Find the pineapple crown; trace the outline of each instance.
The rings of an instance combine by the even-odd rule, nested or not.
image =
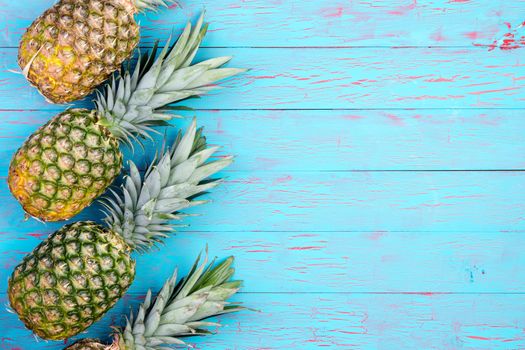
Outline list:
[[[234,273],[232,265],[235,258],[231,257],[217,264],[213,261],[207,265],[207,250],[204,259],[200,264],[200,254],[186,277],[177,282],[177,270],[165,284],[153,301],[151,290],[148,293],[135,318],[133,312],[127,322],[126,327],[118,333],[119,342],[126,344],[123,348],[131,350],[145,349],[158,350],[167,349],[161,345],[186,344],[178,337],[210,334],[204,327],[213,327],[220,326],[220,323],[204,321],[208,318],[245,309],[238,304],[226,301],[238,291],[242,283],[241,281],[229,281]]]
[[[233,162],[233,157],[226,157],[208,162],[209,158],[217,151],[218,147],[207,147],[206,140],[202,133],[202,129],[196,129],[196,120],[194,119],[184,135],[179,132],[172,148],[164,151],[161,156],[155,158],[142,177],[136,165],[130,160],[129,174],[125,177],[121,195],[112,190],[113,195],[107,198],[102,202],[106,209],[106,216],[105,221],[109,228],[120,234],[132,249],[144,251],[159,242],[177,227],[170,221],[183,219],[186,215],[178,212],[182,209],[206,203],[207,201],[193,199],[197,195],[217,186],[221,180],[207,179]]]
[[[217,264],[213,261],[207,265],[207,250],[202,264],[200,254],[188,275],[177,282],[177,269],[167,281],[153,300],[151,289],[147,292],[144,302],[140,305],[136,316],[132,313],[126,320],[126,325],[123,329],[117,327],[114,343],[108,346],[94,339],[82,339],[66,348],[68,350],[83,350],[87,349],[98,350],[166,350],[165,345],[187,345],[180,337],[211,334],[205,327],[219,327],[220,323],[205,321],[206,319],[223,314],[240,311],[246,308],[236,303],[230,303],[226,301],[240,289],[242,281],[230,280],[234,273],[232,266],[234,258],[230,257]]]
[[[171,0],[130,0],[134,3],[133,4],[137,11],[141,12],[148,11],[155,11],[158,7],[162,6],[167,7],[171,4],[173,3],[177,3],[177,1]]]
[[[156,59],[159,43],[155,44],[151,52],[140,55],[134,69],[130,69],[131,65],[129,61],[121,73],[112,77],[102,90],[98,90],[95,103],[100,119],[100,123],[106,126],[114,135],[127,144],[132,145],[131,141],[139,138],[151,138],[152,126],[164,125],[175,116],[165,112],[182,108],[170,107],[172,103],[192,97],[201,95],[215,88],[212,84],[219,80],[230,77],[245,71],[244,69],[228,68],[219,68],[229,61],[232,57],[220,57],[211,59],[192,65],[191,64],[207,31],[207,24],[203,24],[204,16],[203,12],[194,28],[189,22],[177,41],[170,47],[170,38]]]

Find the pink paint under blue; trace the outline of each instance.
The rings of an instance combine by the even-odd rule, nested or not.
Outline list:
[[[367,1],[217,0],[195,3],[189,2],[141,17],[143,46],[165,39],[205,7],[212,27],[199,58],[234,54],[234,65],[251,68],[251,72],[224,84],[225,89],[186,104],[197,109],[173,124],[183,128],[196,113],[211,143],[223,146],[220,156],[235,154],[237,162],[224,174],[226,182],[206,197],[214,201],[197,212],[204,215],[187,218],[188,225],[157,251],[138,257],[138,277],[127,296],[85,335],[106,338],[110,326],[121,323],[130,306],[138,304],[149,287],[158,288],[176,264],[185,273],[196,255],[208,242],[212,255],[237,257],[237,275],[246,281],[243,292],[235,298],[260,311],[220,317],[225,326],[209,337],[188,340],[198,349],[521,349],[525,348],[525,137],[524,0],[387,0]],[[0,70],[0,163],[4,181],[10,157],[23,140],[62,106],[49,106],[21,77],[6,70],[16,68],[16,45],[27,24],[54,2],[50,0],[5,2],[1,10]],[[2,204],[0,219],[0,303],[6,304],[6,282],[12,268],[59,224],[43,225],[35,221],[23,222],[22,213],[3,181],[0,185]],[[0,313],[1,349],[61,349],[64,343],[36,342],[12,313]],[[79,218],[99,218],[97,207],[86,210]]]

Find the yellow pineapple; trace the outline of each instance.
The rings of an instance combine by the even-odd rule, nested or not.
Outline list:
[[[207,30],[202,15],[194,29],[189,23],[177,42],[170,47],[169,42],[156,59],[157,45],[150,54],[144,54],[133,71],[125,71],[119,76],[113,79],[98,93],[95,110],[71,109],[59,114],[29,137],[14,156],[9,169],[8,182],[10,190],[21,204],[27,214],[43,221],[54,221],[67,220],[78,213],[104,192],[119,174],[122,164],[122,156],[118,142],[131,143],[132,139],[150,137],[151,126],[162,125],[175,116],[166,112],[169,104],[193,96],[201,95],[214,88],[212,83],[237,74],[245,70],[230,68],[219,68],[232,58],[220,57],[190,65]]]
[[[52,103],[66,103],[85,97],[119,68],[122,62],[130,57],[139,40],[139,27],[134,18],[135,13],[171,3],[171,0],[60,0],[32,23],[22,37],[19,47],[18,62],[28,80]]]

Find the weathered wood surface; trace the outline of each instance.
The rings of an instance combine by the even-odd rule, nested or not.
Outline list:
[[[497,350],[521,349],[525,347],[524,327],[525,299],[524,294],[510,295],[491,295],[469,294],[462,295],[416,294],[276,294],[239,294],[238,299],[249,305],[263,309],[262,313],[248,312],[220,317],[225,326],[212,336],[186,339],[198,349],[260,350],[265,349],[313,349],[318,348],[341,349],[458,349]],[[2,337],[4,349],[60,349],[64,342],[41,342],[36,345],[29,332],[24,330],[13,314],[3,313],[0,317],[0,323],[13,325],[3,331]],[[114,308],[113,314],[106,317],[92,328],[88,335],[101,337],[108,334],[110,325],[123,323],[122,316],[129,314],[128,304],[136,305],[142,296],[132,293]],[[0,301],[6,302],[5,295]]]
[[[261,311],[220,317],[226,326],[216,336],[189,340],[199,349],[312,349],[317,348],[368,349],[525,349],[525,254],[525,132],[525,70],[522,55],[525,1],[453,0],[306,1],[218,0],[186,3],[182,7],[139,16],[143,29],[142,47],[149,47],[155,38],[164,40],[205,7],[212,26],[199,59],[220,55],[235,55],[230,65],[251,68],[247,74],[222,84],[226,87],[198,100],[188,101],[213,144],[222,145],[221,155],[236,154],[237,162],[221,174],[227,181],[207,196],[213,202],[192,211],[203,215],[187,219],[188,225],[158,250],[138,257],[138,276],[128,296],[99,323],[90,329],[90,336],[102,337],[129,312],[129,304],[136,305],[148,287],[158,288],[176,264],[185,272],[196,255],[208,242],[212,256],[236,255],[237,276],[245,280],[244,292],[235,298]],[[10,158],[25,137],[64,106],[50,106],[16,71],[16,45],[25,28],[52,0],[0,2],[0,166],[0,267],[0,303],[6,306],[5,287],[12,268],[48,234],[62,225],[22,221],[22,210],[9,193],[5,179]],[[61,349],[64,343],[36,342],[13,314],[0,313],[0,349]],[[101,218],[96,205],[76,219]],[[187,125],[188,119],[173,122],[176,127]],[[89,106],[85,101],[74,105]]]
[[[209,109],[367,109],[400,108],[525,108],[525,67],[522,56],[522,50],[488,50],[484,48],[412,48],[392,49],[388,48],[346,49],[282,48],[278,49],[258,48],[221,48],[217,49],[203,49],[198,59],[203,59],[224,55],[235,55],[229,66],[251,68],[250,72],[221,83],[226,88],[214,91],[202,99],[186,102],[190,107]],[[46,103],[44,99],[33,87],[29,86],[22,75],[5,70],[0,73],[0,106],[4,109],[49,109],[58,107]],[[0,66],[16,70],[16,49],[0,49]]]
[[[193,229],[208,231],[348,231],[442,231],[465,232],[472,231],[491,232],[525,230],[524,210],[525,206],[525,172],[466,172],[243,172],[225,172],[226,178],[223,185],[213,191],[207,198],[213,199],[213,205],[189,209],[187,213],[203,213],[204,218],[191,220]],[[1,201],[6,203],[1,211],[5,214],[0,220],[6,226],[15,220],[20,223],[24,217],[20,205],[11,199],[6,183],[2,181]],[[95,207],[79,217],[100,217],[100,213]]]
[[[251,47],[275,47],[292,46],[296,47],[357,46],[451,46],[492,45],[495,38],[499,38],[509,31],[507,24],[514,28],[523,22],[522,13],[525,1],[521,0],[506,1],[476,0],[382,0],[334,1],[266,0],[183,1],[181,10],[174,5],[170,10],[162,10],[157,14],[150,13],[137,17],[142,26],[143,45],[150,45],[156,39],[166,39],[174,29],[178,30],[187,18],[196,16],[204,7],[207,11],[207,18],[212,24],[210,37],[205,42],[206,46]],[[4,24],[0,36],[0,46],[16,47],[19,39],[28,25],[54,1],[48,0],[32,0],[30,6],[24,1],[3,1],[0,21]]]
[[[496,169],[519,170],[525,168],[525,120],[523,110],[516,109],[476,110],[452,110],[416,110],[298,111],[199,111],[184,113],[190,116],[197,115],[198,123],[203,126],[209,142],[221,146],[221,155],[236,155],[236,161],[228,170],[235,171],[328,171],[375,170],[491,170]],[[0,133],[0,167],[7,167],[12,155],[27,136],[54,115],[55,111],[0,111]],[[173,121],[174,128],[168,132],[171,136],[188,125],[190,119]],[[145,155],[141,152],[136,152],[134,159],[140,160]],[[151,144],[146,142],[146,147],[151,148]]]
[[[523,292],[525,281],[524,232],[363,232],[271,232],[267,231],[247,232],[196,232],[190,227],[169,240],[157,251],[138,257],[137,279],[134,284],[134,290],[140,291],[160,287],[163,280],[169,276],[169,269],[179,263],[185,272],[207,242],[213,255],[234,255],[236,259],[237,277],[245,281],[244,292],[328,293],[382,293],[386,292],[411,293],[509,293]],[[16,242],[16,251],[0,255],[0,287],[5,290],[11,270],[54,228],[31,227],[27,232],[1,232],[0,243]],[[196,219],[206,221],[206,215]],[[159,255],[163,263],[159,264]]]

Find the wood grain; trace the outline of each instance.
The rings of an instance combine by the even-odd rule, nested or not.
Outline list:
[[[189,101],[184,104],[201,109],[359,109],[426,108],[525,108],[525,68],[520,50],[488,50],[481,48],[468,49],[420,48],[390,49],[386,48],[354,49],[306,49],[302,48],[286,49],[222,48],[218,49],[203,49],[197,60],[219,56],[235,56],[230,66],[250,68],[251,71],[221,84],[226,89],[219,89],[201,99]],[[0,74],[0,106],[4,109],[57,109],[56,105],[47,104],[34,87],[29,86],[22,75],[3,70]],[[0,65],[16,70],[16,49],[0,49]]]
[[[223,185],[215,189],[210,196],[202,197],[212,199],[213,203],[206,206],[189,209],[187,213],[205,213],[205,220],[192,220],[192,229],[207,231],[359,231],[444,231],[463,232],[474,231],[491,232],[525,230],[523,215],[525,204],[525,172],[468,172],[248,172],[223,172],[227,177]],[[22,222],[23,213],[18,203],[11,199],[6,183],[1,182],[1,200],[4,204],[0,224],[8,228],[13,221]],[[102,217],[96,207],[86,211],[79,218],[93,218]]]
[[[134,290],[146,290],[150,288],[159,288],[170,273],[170,268],[179,265],[183,274],[189,269],[195,256],[204,249],[204,244],[208,244],[211,256],[235,256],[237,270],[236,277],[245,280],[243,291],[248,292],[341,293],[345,292],[358,293],[525,293],[525,232],[388,232],[384,231],[366,232],[267,232],[196,232],[191,227],[178,233],[158,249],[137,257],[137,278],[134,284]],[[52,229],[33,228],[27,231],[3,232],[0,236],[0,245],[15,241],[17,249],[7,254],[0,254],[0,290],[7,290],[7,281],[13,269]],[[196,220],[207,220],[204,215]]]
[[[169,10],[160,10],[158,14],[148,13],[138,17],[142,27],[143,45],[150,45],[156,39],[166,40],[174,28],[178,29],[189,18],[193,18],[205,7],[207,11],[207,20],[211,22],[211,34],[204,44],[211,46],[254,47],[311,46],[315,47],[338,46],[456,46],[489,45],[509,31],[505,22],[517,27],[523,20],[521,13],[525,4],[523,0],[504,1],[476,0],[428,0],[424,1],[404,0],[345,1],[341,0],[326,2],[322,1],[276,0],[271,1],[255,0],[236,1],[232,0],[212,1],[182,1],[182,10],[174,6]],[[0,14],[0,20],[3,24],[0,46],[16,47],[24,29],[47,8],[53,4],[53,0],[32,0],[29,7],[25,1],[2,2],[3,10]]]
[[[224,327],[217,330],[218,334],[206,337],[186,339],[200,349],[260,350],[265,349],[309,349],[326,348],[333,349],[460,349],[499,350],[520,349],[525,347],[524,326],[525,298],[523,294],[502,296],[498,294],[486,295],[473,294],[463,295],[406,295],[312,294],[258,294],[240,294],[237,299],[252,307],[260,308],[263,312],[246,312],[221,316]],[[22,329],[14,314],[1,313],[0,323],[13,325],[3,331],[2,349],[34,349],[36,343],[28,331]],[[85,336],[107,337],[111,324],[122,324],[123,316],[129,313],[128,305],[138,303],[143,293],[133,293],[115,307],[114,313],[93,326]],[[39,342],[38,349],[60,349],[64,342]]]
[[[185,113],[188,118],[171,122],[176,127],[168,129],[167,134],[171,136],[187,126],[193,115],[197,116],[198,124],[203,126],[209,143],[222,146],[221,155],[235,155],[236,161],[228,170],[246,172],[294,171],[417,170],[488,170],[497,169],[520,170],[525,168],[525,121],[522,110],[497,109],[493,110],[418,110],[301,111],[197,111]],[[55,111],[0,111],[0,134],[0,168],[7,168],[11,158],[24,139],[54,115]],[[136,152],[133,158],[138,161],[144,158],[144,153]],[[146,141],[147,153],[152,152],[154,146]],[[123,146],[127,158],[131,158],[130,152]],[[159,144],[163,137],[158,137]]]
[[[139,16],[142,27],[142,47],[150,47],[155,39],[165,40],[171,33],[178,33],[188,18],[194,18],[205,6],[211,27],[198,60],[221,55],[235,55],[230,66],[251,68],[250,72],[221,84],[225,87],[201,99],[188,102],[206,128],[209,142],[223,147],[219,156],[235,154],[237,163],[221,174],[227,181],[205,197],[214,201],[190,212],[202,214],[184,221],[189,225],[155,251],[138,257],[138,274],[128,296],[86,335],[104,337],[140,299],[148,287],[158,288],[176,264],[185,272],[197,253],[208,243],[212,256],[236,255],[237,276],[245,280],[244,290],[236,299],[262,311],[220,317],[225,326],[213,337],[190,339],[197,349],[432,349],[525,349],[524,322],[525,175],[524,96],[525,68],[522,56],[525,33],[523,11],[525,0],[379,0],[375,1],[217,0],[194,2]],[[4,182],[10,157],[28,135],[51,116],[67,107],[47,104],[21,75],[15,75],[17,43],[26,26],[54,0],[0,1],[0,199],[0,303],[6,306],[5,287],[12,268],[48,234],[63,225],[21,220],[23,213]],[[17,350],[62,349],[64,343],[35,341],[14,315],[3,311],[0,315],[0,349]],[[101,219],[99,208],[94,205],[75,219]],[[173,122],[178,128],[187,125],[187,119]],[[92,106],[86,100],[74,106]]]

